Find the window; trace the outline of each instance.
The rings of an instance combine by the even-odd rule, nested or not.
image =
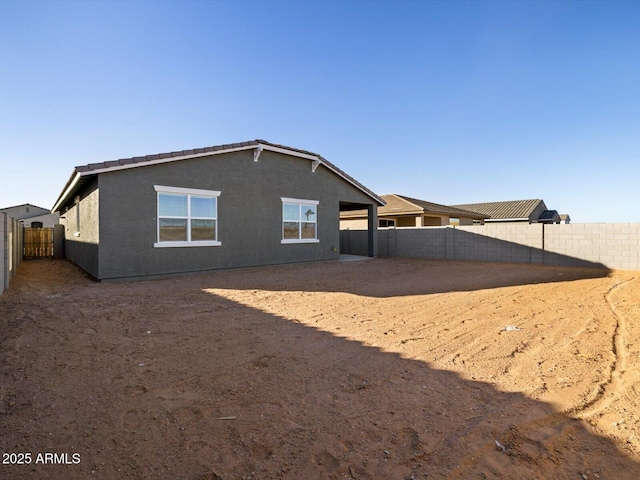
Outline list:
[[[395,220],[391,219],[392,220],[383,219],[379,219],[379,227],[384,227],[382,228],[389,227],[395,227]]]
[[[281,198],[283,204],[282,243],[318,243],[317,232],[317,211],[318,201],[286,198]]]
[[[460,219],[455,217],[450,217],[449,220],[449,225],[454,226],[460,226]]]
[[[33,221],[35,222],[31,222],[31,228],[43,228],[43,222]]]
[[[159,186],[154,186],[157,193],[157,241],[153,246],[158,247],[209,246],[217,246],[222,244],[218,240],[217,199],[221,192],[215,191]]]

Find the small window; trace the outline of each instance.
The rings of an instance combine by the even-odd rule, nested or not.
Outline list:
[[[460,224],[460,219],[455,217],[450,217],[449,220],[449,225],[454,226],[459,226]]]
[[[157,193],[157,241],[153,246],[158,247],[209,246],[219,246],[218,235],[217,200],[221,192],[215,191],[154,186]]]
[[[282,239],[281,243],[319,243],[317,231],[317,209],[319,202],[312,200],[305,200],[285,198],[281,198],[283,206],[282,227]]]
[[[385,228],[390,227],[392,228],[395,227],[395,220],[391,219],[390,220],[386,219],[379,219],[379,227]]]
[[[33,221],[35,222],[31,222],[31,228],[43,228],[43,222]]]

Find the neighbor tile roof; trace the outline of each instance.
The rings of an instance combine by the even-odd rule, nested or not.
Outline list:
[[[417,215],[430,214],[447,215],[457,217],[466,217],[476,219],[483,219],[488,216],[471,211],[435,203],[395,194],[388,194],[382,195],[382,199],[386,201],[386,205],[378,208],[377,214],[380,217],[392,215]],[[341,218],[346,218],[366,216],[367,214],[366,210],[357,210],[341,213]]]
[[[488,216],[473,211],[435,203],[400,195],[395,194],[393,195],[382,195],[389,205],[390,201],[389,197],[397,197],[403,200],[414,204],[421,208],[424,213],[430,213],[445,214],[457,216],[462,216],[474,218],[485,218]],[[381,207],[382,211],[388,207]]]
[[[491,220],[502,219],[528,219],[539,205],[545,203],[540,199],[531,199],[529,200],[505,201],[468,204],[463,204],[453,205],[455,207],[473,211],[479,213],[489,216]]]

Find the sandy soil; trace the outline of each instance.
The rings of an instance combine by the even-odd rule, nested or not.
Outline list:
[[[0,479],[407,479],[438,478],[463,479],[640,479],[640,273],[499,264],[426,261],[413,259],[380,259],[367,261],[251,269],[136,283],[100,284],[85,278],[74,266],[62,261],[24,261],[9,290],[0,299],[0,441],[4,462],[19,460],[10,454],[31,453],[31,464],[0,464]]]

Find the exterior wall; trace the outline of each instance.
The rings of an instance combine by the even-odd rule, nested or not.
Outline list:
[[[606,224],[538,224],[508,223],[462,227],[379,229],[379,256],[401,256],[439,259],[542,264],[566,266],[595,267],[630,270],[640,270],[640,223]],[[367,233],[363,231],[351,230],[349,234],[351,245],[359,245]]]
[[[98,279],[118,279],[168,275],[227,268],[338,259],[339,254],[339,201],[374,205],[374,200],[323,166],[312,172],[311,161],[263,150],[258,162],[253,162],[253,151],[249,150],[99,174],[100,206],[99,210],[100,236]],[[157,238],[157,195],[153,185],[221,191],[218,201],[218,236],[221,246],[202,247],[153,248]],[[282,244],[282,197],[313,200],[318,201],[318,243]]]
[[[396,226],[399,227],[415,227],[416,225],[416,217],[414,216],[407,216],[405,217],[397,217],[396,220]]]
[[[99,254],[98,250],[99,240],[99,196],[98,182],[94,181],[81,192],[79,202],[66,205],[61,220],[65,230],[65,256],[95,278],[99,278]],[[78,210],[80,221],[78,226]]]
[[[449,219],[448,218],[434,217],[427,216],[425,217],[424,218],[424,226],[442,226],[444,221],[446,220],[446,224],[448,224]]]
[[[7,289],[12,278],[15,277],[17,269],[21,262],[23,257],[23,227],[19,221],[9,217],[6,212],[0,212],[0,295]]]
[[[540,202],[536,208],[534,210],[530,216],[529,219],[530,222],[537,222],[537,221],[545,210],[547,209],[545,204],[543,203],[545,202]]]
[[[355,230],[361,229],[366,230],[368,226],[368,219],[344,219],[340,220],[340,229],[342,230],[353,229],[357,229]]]
[[[3,212],[0,212],[0,296],[8,287],[8,271],[7,252],[8,248],[7,243],[7,214]]]
[[[20,220],[42,215],[49,214],[50,212],[43,208],[27,204],[28,205],[22,205],[11,207],[4,208],[0,210],[0,213],[5,212],[8,217]]]
[[[22,222],[25,226],[30,227],[32,226],[32,222],[41,222],[43,228],[52,228],[59,223],[59,214],[54,214],[48,213],[48,214],[31,217],[22,220]]]

